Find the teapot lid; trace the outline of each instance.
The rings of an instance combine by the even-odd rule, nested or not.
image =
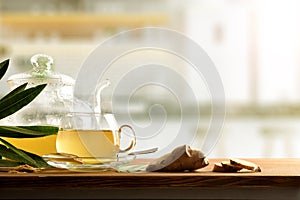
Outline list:
[[[73,86],[75,81],[72,77],[55,72],[52,69],[53,63],[53,59],[52,57],[45,54],[37,54],[33,56],[32,56],[30,60],[33,67],[31,70],[23,73],[15,74],[9,77],[7,81],[10,86],[17,86],[27,82],[30,85],[36,85],[44,83],[46,83],[53,86]]]

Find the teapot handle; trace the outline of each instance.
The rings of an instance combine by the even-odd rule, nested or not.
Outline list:
[[[119,151],[120,153],[124,153],[132,149],[133,149],[133,148],[136,144],[136,135],[134,129],[129,125],[125,125],[127,124],[123,125],[118,129],[118,132],[121,138],[122,129],[124,128],[128,128],[131,132],[133,136],[133,137],[130,144],[127,148],[123,149],[120,149]]]

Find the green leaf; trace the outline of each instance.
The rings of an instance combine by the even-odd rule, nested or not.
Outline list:
[[[1,142],[7,147],[19,156],[23,158],[22,159],[26,165],[27,164],[28,164],[35,167],[39,167],[37,162],[28,155],[23,151],[17,148],[8,142],[1,138],[0,137],[0,142]],[[5,157],[4,155],[3,157]],[[18,159],[20,159],[19,157]]]
[[[2,101],[0,101],[0,119],[4,118],[14,113],[28,104],[46,87],[46,84],[42,84],[35,87],[30,88],[20,92],[9,98],[7,98]]]
[[[3,101],[7,101],[5,100],[13,97],[13,96],[22,91],[24,91],[27,85],[27,83],[25,83],[21,85],[16,88],[9,93],[5,96],[2,98],[1,98],[0,102]]]
[[[0,158],[0,167],[16,167],[21,165],[24,163],[21,163],[9,160],[1,160]]]
[[[0,79],[2,79],[2,78],[5,74],[8,68],[9,64],[9,59],[6,60],[0,63]]]
[[[18,138],[33,138],[47,136],[52,135],[57,133],[59,129],[58,127],[50,126],[0,126],[0,135],[1,137]]]
[[[0,144],[0,155],[3,157],[11,160],[20,162],[22,164],[26,164],[28,163],[26,159],[24,159],[24,158],[13,151],[5,146],[5,145]]]
[[[33,159],[34,159],[37,164],[36,167],[41,168],[52,168],[52,166],[48,165],[44,160],[43,158],[35,154],[22,150],[20,151],[22,151],[32,158]]]
[[[33,166],[33,167],[46,168],[50,168],[51,166],[46,163],[41,157],[35,154],[19,149],[15,148],[22,154],[23,153],[25,154],[35,161],[35,163],[29,162],[28,160],[11,149],[6,147],[5,145],[1,145],[0,143],[0,154],[1,156],[11,160],[12,161],[13,161],[19,165],[23,164],[27,164]],[[4,162],[3,164],[5,164]],[[1,163],[0,165],[1,167]]]

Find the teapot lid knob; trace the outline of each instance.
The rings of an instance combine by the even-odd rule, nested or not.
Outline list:
[[[53,59],[52,57],[45,54],[37,54],[33,56],[32,56],[30,61],[31,61],[32,66],[33,64],[33,69],[36,70],[51,70],[53,63]]]
[[[32,56],[30,60],[33,67],[33,69],[25,72],[23,73],[15,74],[9,77],[7,83],[13,88],[22,84],[26,82],[32,84],[30,85],[35,85],[43,83],[51,84],[54,87],[69,86],[73,86],[75,82],[73,78],[63,74],[53,71],[54,60],[51,56],[44,54],[36,54]]]

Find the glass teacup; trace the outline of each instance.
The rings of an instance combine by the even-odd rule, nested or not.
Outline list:
[[[66,115],[61,122],[61,127],[57,135],[56,142],[56,148],[58,153],[67,155],[76,156],[76,160],[86,164],[105,163],[115,161],[119,153],[125,153],[130,151],[135,146],[136,140],[135,133],[132,127],[128,125],[117,126],[115,119],[112,114],[88,113],[73,112]],[[125,132],[128,137],[128,132],[129,130],[131,135],[130,139],[130,143],[128,147],[123,149],[120,144],[123,137],[121,137]]]

